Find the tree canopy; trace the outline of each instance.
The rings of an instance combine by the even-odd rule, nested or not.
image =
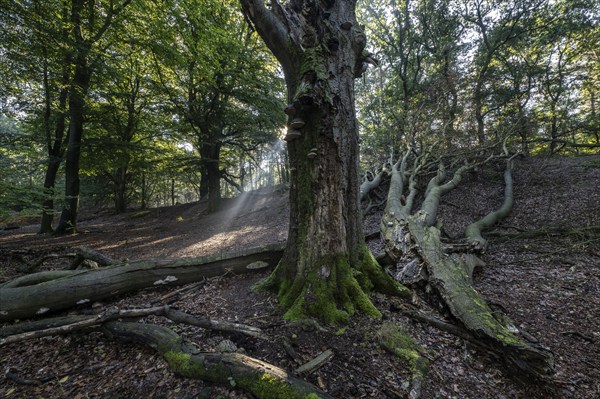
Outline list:
[[[273,57],[242,16],[237,1],[213,2],[208,0],[95,2],[93,7],[83,7],[79,18],[73,13],[87,1],[2,1],[0,11],[2,23],[0,53],[0,106],[3,146],[2,171],[5,188],[2,212],[44,209],[49,216],[65,205],[64,180],[68,133],[74,124],[73,95],[82,94],[81,205],[112,205],[118,213],[135,206],[152,206],[209,197],[214,210],[222,197],[268,182],[282,182],[288,175],[281,144],[276,144],[283,126],[283,75]],[[533,153],[561,151],[574,154],[593,150],[598,141],[599,60],[595,44],[599,41],[598,6],[594,1],[475,1],[382,0],[358,4],[358,16],[369,38],[367,51],[378,64],[359,79],[357,103],[363,166],[388,158],[390,148],[396,156],[405,144],[443,143],[440,148],[457,149],[509,137],[522,151]],[[77,55],[86,57],[87,88],[76,82]],[[265,159],[278,159],[277,177],[269,178]],[[20,165],[29,165],[28,179],[23,177]],[[86,54],[76,53],[85,47]]]

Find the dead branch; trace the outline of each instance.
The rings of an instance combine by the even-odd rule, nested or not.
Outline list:
[[[99,326],[109,321],[118,319],[146,317],[150,315],[163,316],[177,323],[186,324],[212,330],[230,333],[240,333],[262,339],[267,339],[261,329],[251,326],[225,321],[213,320],[188,314],[166,306],[159,306],[150,308],[121,310],[114,308],[110,308],[99,314],[94,316],[77,315],[18,324],[14,326],[3,327],[0,332],[0,347],[12,343],[39,338],[47,336],[61,335]],[[14,331],[22,331],[15,334]]]
[[[334,357],[333,351],[329,350],[324,351],[308,362],[302,365],[294,371],[298,374],[303,374],[301,373],[309,374],[320,368]]]
[[[487,246],[487,242],[481,235],[482,231],[488,229],[500,221],[507,217],[512,210],[514,200],[513,197],[512,158],[507,163],[506,169],[504,175],[505,186],[504,197],[504,201],[501,207],[497,210],[489,213],[479,220],[469,225],[466,229],[465,234],[468,244],[472,246],[474,250],[480,251],[484,251]]]

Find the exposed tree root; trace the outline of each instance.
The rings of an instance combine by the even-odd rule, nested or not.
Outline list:
[[[236,353],[213,353],[199,352],[191,343],[184,339],[168,328],[150,324],[113,322],[109,322],[103,325],[103,330],[108,336],[127,341],[131,341],[152,347],[163,356],[172,371],[181,376],[232,386],[251,393],[256,397],[269,399],[282,398],[296,399],[307,398],[315,399],[320,398],[332,398],[327,393],[275,366],[245,355]]]

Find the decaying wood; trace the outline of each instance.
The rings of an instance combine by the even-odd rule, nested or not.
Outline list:
[[[168,328],[150,324],[115,322],[109,322],[103,325],[103,330],[108,336],[122,340],[134,342],[149,346],[161,354],[173,372],[182,376],[235,387],[251,393],[258,398],[301,398],[311,395],[318,398],[332,398],[328,394],[316,387],[292,375],[279,367],[239,353],[213,353],[199,352],[191,343]]]
[[[481,264],[481,260],[471,253],[445,252],[441,242],[440,231],[435,225],[438,207],[442,195],[455,188],[459,183],[464,172],[481,163],[473,163],[462,166],[454,174],[451,180],[445,183],[446,171],[441,165],[436,175],[429,182],[421,208],[416,213],[411,214],[412,202],[409,207],[397,197],[403,193],[406,173],[401,173],[407,164],[406,154],[399,167],[394,168],[387,205],[381,225],[382,234],[387,254],[404,273],[404,265],[413,265],[416,269],[410,272],[417,277],[413,282],[420,284],[425,281],[443,302],[445,308],[477,339],[500,355],[514,368],[528,375],[543,378],[554,373],[554,358],[551,352],[518,336],[512,327],[502,323],[503,318],[498,317],[472,285],[472,269]],[[481,232],[506,217],[512,206],[512,179],[510,160],[505,171],[505,199],[501,208],[469,226],[466,233],[468,245],[464,249],[477,250],[484,249],[486,241],[481,237]]]
[[[262,339],[267,338],[261,329],[248,325],[226,321],[214,320],[185,313],[167,306],[149,308],[120,310],[115,308],[110,308],[95,316],[79,315],[74,315],[21,323],[0,328],[0,347],[12,343],[49,336],[60,335],[82,330],[93,327],[98,327],[109,321],[119,319],[145,317],[151,315],[163,316],[177,323],[187,324],[207,329],[229,333],[239,333]]]
[[[39,283],[23,285],[21,278],[0,287],[0,322],[26,318],[66,309],[80,304],[91,303],[145,288],[154,286],[186,284],[210,277],[221,275],[228,271],[239,274],[250,272],[245,266],[256,261],[264,261],[273,267],[282,256],[283,247],[280,243],[274,245],[206,257],[139,261],[101,269],[81,271],[61,271],[60,277]],[[36,273],[25,278],[35,280]]]
[[[554,370],[554,363],[553,354],[549,351],[536,345],[532,345],[516,335],[494,317],[494,313],[481,296],[472,286],[469,275],[460,254],[444,254],[441,250],[439,238],[439,230],[434,227],[426,227],[420,226],[413,220],[409,220],[409,228],[419,252],[427,266],[429,274],[429,283],[440,296],[452,314],[476,337],[499,353],[513,366],[525,373],[540,377],[550,376]]]
[[[108,266],[114,264],[115,262],[113,259],[97,251],[90,248],[84,247],[77,247],[76,250],[76,256],[74,260],[69,267],[69,269],[75,269],[79,266],[86,260],[90,260],[96,263],[100,266]]]
[[[334,355],[333,351],[329,350],[324,351],[308,362],[302,365],[296,369],[296,373],[300,374],[304,373],[309,374],[313,372],[321,367],[326,363],[332,359]]]

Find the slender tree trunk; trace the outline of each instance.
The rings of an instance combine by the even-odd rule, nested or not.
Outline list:
[[[52,223],[54,218],[54,198],[55,192],[54,192],[56,177],[63,157],[59,157],[51,155],[48,164],[46,171],[44,183],[44,195],[45,197],[42,204],[43,209],[42,212],[41,224],[39,233],[42,234],[53,233]]]
[[[483,101],[482,84],[483,86],[482,78],[479,78],[476,84],[473,97],[475,116],[477,127],[477,131],[476,131],[478,142],[481,145],[485,144],[485,131],[484,126],[483,105]]]
[[[69,115],[70,119],[68,144],[65,168],[66,173],[65,178],[65,206],[62,212],[60,221],[57,227],[56,232],[60,234],[67,233],[74,233],[78,230],[76,226],[79,204],[80,184],[79,169],[83,131],[85,106],[85,99],[88,89],[90,76],[90,72],[86,57],[89,50],[81,50],[77,57],[75,71],[74,80],[69,93]]]
[[[115,193],[115,211],[118,213],[124,213],[127,209],[127,167],[119,167],[116,172]]]
[[[54,140],[52,140],[51,131],[51,116],[52,112],[50,87],[48,79],[47,65],[45,65],[44,74],[44,87],[46,100],[44,120],[45,130],[47,142],[48,162],[44,182],[44,198],[42,204],[42,214],[39,234],[53,233],[52,223],[54,218],[54,191],[56,179],[64,153],[63,140],[65,129],[65,123],[66,117],[65,112],[68,96],[68,90],[66,86],[69,80],[71,71],[70,63],[70,56],[68,53],[65,57],[62,72],[61,82],[63,85],[59,93],[58,106],[58,111],[54,128]]]
[[[214,140],[211,134],[202,144],[201,151],[205,172],[202,176],[206,181],[206,189],[208,196],[208,211],[212,213],[219,210],[221,202],[221,174],[219,164],[221,144]]]
[[[146,176],[145,172],[142,172],[141,194],[141,209],[144,210],[147,208],[147,187]]]

